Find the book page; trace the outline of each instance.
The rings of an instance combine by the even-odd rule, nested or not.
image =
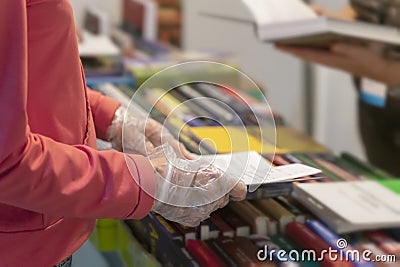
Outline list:
[[[291,21],[299,20],[304,19],[310,19],[318,17],[313,10],[310,9],[303,1],[299,0],[242,0],[245,5],[250,9],[254,16],[258,25],[262,25],[272,23]]]
[[[208,161],[225,172],[235,177],[239,177],[248,186],[280,182],[317,174],[321,172],[319,169],[314,168],[301,164],[292,164],[275,167],[271,167],[271,162],[265,159],[258,153],[254,151],[248,152],[241,152],[230,154],[223,154],[202,156],[203,159]]]

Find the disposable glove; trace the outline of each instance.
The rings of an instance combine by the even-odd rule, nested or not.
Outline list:
[[[197,226],[202,221],[208,218],[212,212],[227,205],[230,199],[236,201],[244,200],[247,192],[247,188],[245,184],[237,179],[225,174],[219,169],[208,163],[199,159],[195,161],[179,158],[170,146],[165,145],[155,149],[153,153],[149,156],[155,170],[157,190],[156,191],[155,201],[152,210],[158,213],[167,219],[191,227]]]
[[[166,128],[156,121],[148,117],[147,118],[139,114],[126,113],[126,109],[122,107],[119,107],[116,112],[113,120],[107,132],[108,141],[111,142],[113,148],[120,151],[131,154],[139,154],[147,156],[153,152],[154,148],[159,146],[164,143],[168,143],[172,147],[176,153],[185,158],[191,158],[195,157],[185,148],[185,146],[175,139]]]

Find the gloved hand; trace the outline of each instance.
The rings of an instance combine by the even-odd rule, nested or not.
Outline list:
[[[194,157],[185,147],[185,146],[175,139],[165,127],[163,128],[161,124],[150,118],[146,118],[137,114],[126,113],[126,109],[122,107],[119,107],[116,112],[113,120],[107,132],[108,141],[111,142],[113,148],[120,151],[131,154],[139,154],[147,156],[153,152],[154,148],[159,146],[167,142],[174,150],[177,153],[182,157],[190,159]]]
[[[208,218],[212,212],[227,205],[230,199],[237,201],[244,200],[248,189],[244,183],[225,174],[220,170],[206,162],[200,159],[195,161],[186,160],[178,157],[170,146],[165,145],[155,149],[153,153],[149,157],[154,167],[157,181],[157,187],[154,206],[152,210],[158,213],[167,219],[191,227],[197,226],[202,221]]]

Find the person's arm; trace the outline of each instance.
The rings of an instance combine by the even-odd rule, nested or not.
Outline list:
[[[27,13],[25,0],[7,0],[2,2],[0,13],[0,108],[1,113],[0,120],[0,203],[38,212],[56,216],[84,218],[141,218],[145,216],[154,204],[152,196],[155,190],[155,179],[153,169],[149,161],[141,156],[127,156],[127,162],[132,166],[130,174],[123,154],[114,151],[100,152],[86,146],[71,146],[56,142],[50,138],[30,132],[26,109],[27,99]]]
[[[92,90],[88,88],[87,92],[94,121],[96,132],[96,136],[101,139],[107,141],[107,133],[108,129],[111,124],[116,112],[120,105],[120,103],[116,101],[111,98],[104,95],[99,92]]]
[[[366,47],[347,44],[333,44],[329,50],[325,50],[308,48],[301,48],[285,46],[277,46],[280,50],[291,54],[304,60],[313,62],[348,72],[359,77],[367,77],[383,83],[389,86],[396,86],[400,85],[400,64],[399,62],[386,59],[379,54]]]

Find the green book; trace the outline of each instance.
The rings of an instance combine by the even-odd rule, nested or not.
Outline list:
[[[354,156],[348,153],[343,153],[339,159],[344,164],[350,168],[355,170],[355,171],[359,172],[372,180],[386,180],[397,179],[394,176],[382,170],[367,163],[362,161]]]
[[[400,179],[398,180],[387,180],[379,181],[377,182],[389,189],[398,194],[400,194]]]
[[[298,247],[290,240],[284,236],[280,234],[276,234],[278,235],[273,235],[271,238],[274,243],[280,247],[280,248],[288,253],[291,251],[297,251],[298,253],[294,254],[301,256],[301,254],[302,250]],[[319,267],[320,265],[319,263],[311,261],[304,261],[302,262],[297,262],[303,267]]]
[[[324,168],[320,165],[315,162],[310,158],[303,154],[298,153],[294,153],[293,156],[301,161],[305,164],[310,166],[321,170],[323,174],[324,175],[334,181],[343,181],[343,179],[331,172]]]
[[[156,260],[154,256],[147,252],[121,221],[110,219],[103,219],[97,221],[96,227],[90,238],[90,240],[95,247],[99,250],[110,265],[114,267],[118,266],[125,267],[139,267],[143,266],[154,267],[161,267],[160,263]]]

